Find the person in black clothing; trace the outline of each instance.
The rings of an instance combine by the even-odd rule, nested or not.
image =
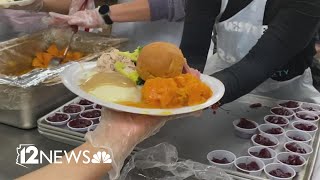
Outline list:
[[[230,102],[254,90],[253,93],[269,96],[281,99],[293,99],[320,103],[320,94],[312,85],[312,80],[309,67],[315,54],[315,36],[320,20],[320,0],[284,0],[280,1],[276,0],[209,0],[195,1],[189,0],[186,4],[186,13],[183,36],[181,44],[181,48],[191,67],[194,67],[221,80],[224,84],[226,88],[226,92],[220,103],[222,104]],[[215,30],[217,38],[217,53],[212,57],[207,60],[207,55],[210,44],[211,34]]]

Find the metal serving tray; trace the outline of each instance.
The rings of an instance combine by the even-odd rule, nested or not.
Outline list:
[[[249,118],[262,125],[264,116],[270,114],[270,108],[276,106],[276,99],[272,99],[264,97],[252,95],[247,95],[237,100],[224,106],[215,113],[210,110],[205,110],[201,117],[196,118],[192,117],[179,120],[175,120],[167,123],[158,134],[149,138],[139,145],[136,149],[147,148],[163,142],[167,142],[176,146],[179,153],[179,157],[183,159],[188,159],[205,164],[209,164],[206,158],[207,153],[213,150],[222,149],[231,151],[238,157],[247,155],[247,149],[253,145],[249,139],[241,139],[235,135],[232,121],[241,117]],[[310,157],[307,164],[302,172],[300,172],[298,176],[293,179],[298,180],[311,180],[313,170],[316,162],[319,146],[319,130],[315,136],[312,145],[314,152]],[[47,124],[44,120],[45,116],[38,120],[38,125],[40,130],[50,130],[50,135],[58,135],[73,140],[77,137],[81,137],[68,129],[56,127]],[[253,176],[241,173],[234,170],[224,170],[235,179],[267,180],[264,174],[260,177]],[[264,106],[257,109],[253,109],[248,106],[255,103],[260,103]],[[62,142],[69,143],[64,139],[54,139]]]
[[[84,139],[85,133],[80,132],[76,132],[71,130],[66,126],[68,125],[58,126],[54,126],[46,122],[45,119],[52,114],[53,114],[60,111],[61,107],[74,103],[74,102],[79,100],[82,99],[78,97],[66,103],[60,107],[57,108],[46,115],[40,118],[37,122],[38,124],[38,128],[49,130],[52,132],[54,132],[59,135],[65,134],[64,135],[73,137],[82,139],[84,142]]]
[[[30,129],[36,127],[36,120],[40,117],[76,96],[67,89],[56,79],[35,86],[27,88],[16,87],[5,84],[0,84],[0,123],[2,123],[25,129]],[[55,43],[60,47],[64,47],[67,43],[68,38],[72,33],[68,31],[55,29],[49,29],[40,32],[3,42],[0,43],[0,76],[5,75],[9,75],[26,70],[31,67],[32,60],[36,52],[42,51],[47,48],[50,44]],[[103,37],[95,34],[83,32],[80,32],[75,35],[75,38],[72,44],[71,50],[83,52],[87,55],[80,60],[87,61],[93,60],[111,47],[118,47],[128,40],[121,38]]]
[[[48,138],[49,139],[60,142],[68,144],[74,146],[78,146],[84,143],[84,141],[82,141],[68,137],[65,135],[59,135],[55,133],[50,132],[50,130],[46,130],[44,129],[38,128],[38,132],[42,135]]]

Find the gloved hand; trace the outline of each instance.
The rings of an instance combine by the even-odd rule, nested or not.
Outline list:
[[[64,15],[56,13],[51,12],[48,14],[52,17],[46,22],[50,25],[60,26],[75,25],[80,27],[89,28],[97,28],[105,24],[105,23],[103,19],[99,13],[97,8],[92,10],[79,11],[71,15]]]
[[[187,61],[185,61],[183,68],[183,73],[188,73],[192,74],[198,78],[200,78],[201,74],[198,70],[190,67],[189,66],[187,63]]]
[[[72,15],[81,10],[90,10],[95,8],[95,5],[94,0],[72,0],[71,4],[70,5],[69,11],[69,15]],[[86,2],[84,1],[87,1],[85,5],[84,4],[84,9],[81,9],[83,4]]]
[[[96,129],[92,132],[88,132],[86,135],[86,140],[90,142],[94,147],[106,149],[111,156],[112,160],[112,165],[113,169],[109,172],[109,176],[111,180],[118,178],[121,169],[123,165],[124,161],[130,154],[136,145],[144,140],[149,137],[157,133],[160,129],[166,122],[166,121],[183,117],[193,115],[198,115],[199,112],[195,113],[176,116],[162,117],[155,116],[139,115],[122,112],[118,112],[108,109],[103,109],[100,123]]]

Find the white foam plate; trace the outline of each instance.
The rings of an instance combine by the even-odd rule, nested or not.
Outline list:
[[[215,78],[207,75],[201,75],[201,80],[209,86],[213,92],[213,96],[206,101],[205,103],[197,105],[171,109],[156,109],[140,108],[122,105],[116,103],[110,102],[105,101],[87,93],[80,88],[79,85],[80,80],[83,79],[85,73],[96,67],[96,62],[87,62],[83,63],[75,63],[66,68],[60,75],[63,83],[68,89],[77,95],[81,97],[89,100],[93,102],[114,110],[132,113],[139,114],[151,115],[160,116],[167,116],[181,114],[189,113],[201,110],[211,106],[219,101],[223,97],[225,90],[225,88],[222,82]]]
[[[3,7],[3,8],[7,8],[11,6],[26,6],[31,4],[36,0],[0,0],[0,8]]]

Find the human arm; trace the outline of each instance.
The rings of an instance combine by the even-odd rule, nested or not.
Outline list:
[[[153,21],[161,19],[166,19],[169,21],[178,21],[184,18],[184,5],[185,0],[165,0],[167,1],[159,0],[136,0],[126,3],[118,4],[110,6],[110,10],[108,14],[110,18],[113,22],[124,22],[147,21]],[[57,25],[75,25],[90,28],[94,28],[99,27],[105,23],[103,19],[99,13],[98,8],[93,10],[80,11],[71,16],[67,16],[55,13],[50,13],[52,19],[48,24]]]
[[[186,14],[184,24],[184,28],[180,47],[190,66],[199,70],[199,71],[203,71],[205,64],[206,64],[207,56],[210,45],[213,28],[216,17],[219,14],[221,5],[221,0],[216,0],[194,1],[190,0],[186,2]]]
[[[148,0],[135,0],[130,2],[118,4],[110,6],[110,18],[115,22],[125,22],[144,21],[149,21],[151,18],[150,9]]]
[[[130,2],[125,3],[117,4],[110,6],[110,18],[115,22],[125,22],[148,21],[154,21],[158,20],[165,19],[169,21],[178,21],[184,18],[185,13],[184,12],[185,0],[135,0]]]
[[[258,41],[257,43],[241,61],[230,67],[212,75],[221,80],[224,84],[226,88],[225,96],[221,100],[222,104],[230,102],[248,93],[273,75],[277,71],[289,63],[292,63],[296,66],[306,66],[307,68],[309,62],[302,61],[296,62],[290,62],[291,59],[299,54],[311,41],[315,33],[320,21],[319,9],[320,5],[308,8],[309,9],[317,7],[319,8],[306,12],[306,4],[299,4],[302,2],[296,1],[291,3],[286,7],[282,8],[272,20],[269,24],[269,28],[265,33]],[[303,73],[304,69],[303,67],[301,71],[293,72],[293,75],[299,75]],[[317,2],[315,0],[310,1]]]
[[[68,14],[70,5],[72,0],[58,0],[60,1],[54,0],[43,0],[43,9],[42,7],[41,11],[48,12],[55,12],[63,14]]]
[[[88,163],[90,164],[80,163],[86,158],[81,156],[77,164],[76,162],[67,163],[65,156],[62,160],[63,164],[52,164],[38,170],[22,177],[21,180],[36,179],[93,179],[100,179],[109,172],[111,180],[118,176],[124,162],[135,146],[142,141],[158,132],[160,128],[164,125],[167,120],[180,118],[176,116],[166,117],[162,117],[131,114],[130,113],[118,112],[107,109],[103,109],[100,123],[94,131],[86,133],[86,138],[87,142],[74,150],[76,154],[81,151],[87,150],[91,153],[87,156],[91,157],[99,151],[104,151],[111,155],[112,163],[110,164],[98,163],[100,164]],[[189,115],[182,115],[181,117],[187,116]]]

